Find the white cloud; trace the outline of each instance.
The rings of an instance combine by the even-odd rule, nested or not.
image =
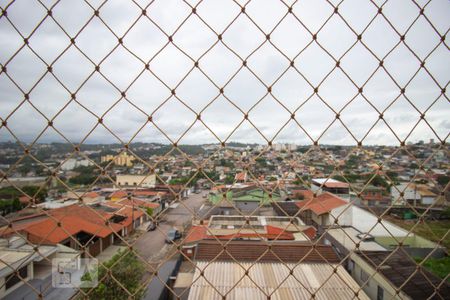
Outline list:
[[[52,64],[56,79],[50,74],[38,82],[46,70],[45,64],[26,46],[16,55],[23,42],[22,33],[26,38],[45,16],[47,9],[34,1],[19,0],[9,5],[0,3],[9,15],[0,17],[0,63],[5,66],[12,81],[4,73],[0,73],[0,116],[19,139],[29,142],[35,139],[45,127],[47,121],[28,103],[14,112],[24,98],[19,89],[30,95],[30,103],[51,120],[70,99],[70,94],[75,92],[80,105],[72,103],[54,119],[54,126],[72,141],[81,141],[92,129],[97,121],[121,96],[122,90],[137,109],[123,100],[103,117],[106,125],[126,142],[145,124],[148,115],[175,142],[196,119],[196,114],[201,113],[203,122],[223,141],[245,117],[234,105],[246,112],[250,109],[249,118],[267,138],[281,142],[312,143],[293,121],[278,133],[294,112],[297,120],[315,140],[321,135],[320,143],[355,144],[354,140],[338,120],[327,132],[323,132],[338,114],[357,139],[361,139],[377,121],[380,113],[401,138],[407,137],[422,112],[441,140],[447,139],[449,126],[447,120],[450,110],[448,96],[443,96],[434,104],[443,87],[449,84],[450,54],[446,45],[440,43],[441,36],[449,30],[450,6],[448,1],[432,0],[423,10],[438,32],[421,16],[413,26],[409,26],[421,11],[410,1],[390,1],[383,8],[384,19],[370,1],[344,1],[337,15],[326,1],[300,1],[293,6],[293,14],[288,13],[288,7],[279,1],[251,1],[243,15],[236,2],[205,0],[198,5],[195,15],[187,4],[181,1],[156,1],[147,7],[148,1],[139,1],[141,8],[130,2],[110,1],[100,8],[100,19],[93,16],[93,9],[81,2],[61,1],[52,9],[53,16],[69,35],[65,34],[51,18],[47,17],[29,39],[31,48],[48,64]],[[189,144],[213,142],[218,140],[198,121],[180,141]],[[398,144],[396,139],[380,120],[366,138],[364,142],[376,144]],[[266,142],[247,121],[227,141]],[[133,141],[168,142],[167,138],[152,125],[148,123]],[[88,142],[118,142],[100,125],[92,134]],[[427,125],[419,125],[408,139],[437,138]],[[158,106],[171,97],[171,89],[176,89],[176,97],[192,108],[194,113],[173,97],[163,107]],[[43,142],[61,139],[52,130],[39,139]],[[400,88],[406,87],[406,96],[420,110],[419,114],[400,94]],[[59,56],[70,43],[70,37],[74,37],[81,52],[73,45],[63,55]],[[267,95],[266,86],[272,86],[272,93],[288,110]],[[12,140],[3,127],[0,131],[0,141]],[[359,86],[364,86],[363,92],[374,108],[357,94]],[[415,55],[424,60],[427,70],[419,70],[420,63]],[[311,94],[317,85],[319,95],[327,105]],[[392,49],[401,40],[396,32],[406,35],[405,42]],[[334,69],[339,59],[341,70],[334,70],[324,82],[324,77]],[[110,82],[94,71],[96,64],[100,64],[100,71]],[[379,68],[378,58],[383,60],[385,69]],[[219,94],[223,86],[225,95],[232,103]],[[140,14],[144,8],[151,20]],[[316,43],[311,36],[319,30]],[[295,59],[295,69],[290,66],[290,59]],[[270,34],[271,40],[264,43],[266,34]],[[362,43],[357,41],[357,34],[362,34]],[[100,4],[89,1],[95,9]],[[123,39],[123,46],[118,44],[118,37]],[[247,67],[242,67],[242,60],[247,60]],[[198,59],[200,69],[193,67]],[[169,43],[169,36],[173,36],[173,44]],[[262,103],[252,108],[264,96]],[[55,3],[44,1],[48,7]],[[217,34],[222,34],[222,41],[218,40]],[[399,96],[398,103],[390,104]],[[329,23],[321,27],[330,16]],[[87,21],[88,25],[78,33]],[[20,33],[10,25],[11,21]]]

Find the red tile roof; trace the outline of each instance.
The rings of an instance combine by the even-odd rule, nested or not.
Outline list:
[[[193,243],[198,242],[202,240],[214,239],[225,240],[231,240],[241,238],[256,238],[258,239],[265,238],[269,240],[295,240],[293,233],[281,228],[275,226],[267,225],[265,227],[267,233],[238,233],[226,235],[217,235],[214,237],[208,233],[207,225],[196,225],[191,228],[184,241],[185,244]],[[308,227],[304,232],[305,235],[311,239],[313,239],[316,233],[316,229],[312,227]]]
[[[133,206],[133,201],[134,203],[134,205],[139,207],[152,208],[154,209],[159,207],[160,205],[160,204],[152,202],[145,201],[137,198],[132,198],[132,201],[128,199],[124,199],[117,202],[118,204],[122,205],[131,206],[129,207]]]
[[[103,238],[114,232],[120,231],[123,227],[131,225],[131,215],[136,219],[143,215],[142,211],[136,210],[132,214],[132,208],[125,205],[116,204],[117,211],[107,212],[101,209],[82,205],[75,204],[47,211],[45,215],[38,216],[34,219],[27,220],[16,225],[13,223],[13,229],[27,234],[30,242],[37,243],[47,243],[54,244],[62,242],[78,233],[83,232]],[[115,215],[121,215],[127,218],[121,222],[117,223],[110,222],[106,225],[106,221],[111,219]],[[2,232],[3,236],[8,232]],[[60,226],[56,225],[60,222]]]
[[[24,195],[20,196],[19,199],[20,203],[25,204],[29,204],[32,200],[34,198]]]
[[[330,245],[315,245],[314,247],[309,243],[302,242],[282,241],[271,242],[261,241],[232,241],[226,244],[226,250],[217,240],[203,240],[198,244],[195,256],[195,260],[205,260],[209,261],[213,260],[226,261],[230,260],[247,261],[256,261],[295,262],[340,263],[340,261],[333,249]]]
[[[313,191],[309,190],[291,190],[293,197],[294,198],[299,195],[301,195],[305,198],[302,200],[311,200],[313,197]]]
[[[239,172],[241,173],[237,173],[235,176],[235,180],[240,181],[245,181],[247,177],[247,173],[245,172]]]
[[[310,226],[310,227],[304,230],[303,233],[311,240],[313,240],[315,237],[317,233],[316,227],[315,229],[313,226]]]
[[[49,218],[27,227],[23,231],[29,234],[28,239],[33,243],[49,243],[54,244],[62,242],[71,236],[74,236],[80,232],[84,232],[103,238],[114,232],[111,228],[105,224],[101,225],[81,219],[77,217],[67,216],[63,218],[55,220]],[[56,226],[58,221],[62,226]]]
[[[329,188],[349,188],[349,184],[348,183],[340,182],[330,182],[328,181],[324,183],[323,186]]]
[[[130,200],[130,205],[119,202],[110,202],[104,205],[114,208],[118,208],[118,210],[113,214],[115,215],[119,215],[127,218],[123,221],[116,224],[119,224],[125,226],[129,226],[132,222],[132,217],[135,220],[139,218],[144,215],[143,211],[139,209],[137,205],[134,211]]]
[[[216,235],[216,237],[220,240],[231,240],[243,238],[259,239],[263,239],[265,238],[269,240],[294,240],[294,237],[292,233],[287,232],[280,230],[282,229],[277,230],[273,229],[271,233],[265,233],[267,234],[261,233],[237,233],[226,235]],[[214,238],[212,236],[208,236],[209,240]]]
[[[87,192],[89,193],[85,193],[83,197],[86,198],[96,198],[101,196],[96,192]]]
[[[184,241],[185,244],[188,244],[200,241],[201,240],[208,238],[207,231],[207,227],[203,225],[198,225],[200,226],[192,226],[188,233],[187,233],[186,237]]]
[[[43,213],[41,213],[15,219],[12,223],[12,227],[5,226],[1,228],[0,232],[0,236],[5,237],[9,236],[26,228],[32,224],[34,224],[40,222],[45,219],[49,217]]]
[[[222,190],[226,188],[226,186],[224,185],[219,185],[212,187],[211,191],[212,190]]]
[[[128,193],[125,191],[119,190],[121,191],[116,191],[111,194],[110,193],[110,198],[124,198],[128,196]]]
[[[277,227],[268,225],[264,227],[267,229],[267,233],[266,235],[269,240],[275,240],[273,239],[282,240],[292,240],[294,239],[294,235],[290,232],[289,232],[284,229]]]
[[[97,210],[93,207],[82,205],[76,204],[71,205],[55,209],[50,210],[46,213],[56,218],[59,218],[67,216],[75,216],[81,219],[85,219],[98,224],[104,224],[106,220],[110,219],[112,217],[112,213],[109,213],[101,210]]]
[[[331,193],[326,192],[321,194],[315,198],[311,200],[305,200],[296,202],[296,204],[300,209],[305,210],[309,210],[313,211],[316,215],[320,215],[329,212],[334,209],[338,207],[343,206],[348,204],[348,202]]]
[[[131,207],[125,207],[121,209],[115,214],[124,216],[127,218],[121,222],[117,223],[126,227],[128,227],[132,222],[132,218],[135,220],[140,218],[140,217],[144,215],[144,212],[141,210],[136,210],[135,208],[134,213]]]
[[[153,196],[164,195],[168,193],[164,191],[159,191],[141,190],[137,190],[132,193],[133,197],[134,196],[140,197],[138,196],[145,197],[151,197]]]

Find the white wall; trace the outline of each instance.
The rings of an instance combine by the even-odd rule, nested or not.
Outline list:
[[[421,197],[419,193],[413,189],[409,187],[408,188],[408,184],[401,184],[391,188],[391,195],[394,205],[404,205],[406,200],[412,200],[416,199],[419,203],[421,198]],[[404,196],[400,198],[400,192],[404,192]]]
[[[356,254],[352,254],[351,258],[354,262],[354,268],[350,272],[351,275],[360,286],[366,283],[363,288],[363,291],[368,295],[370,299],[377,299],[378,286],[382,287],[384,291],[384,295],[383,299],[409,299],[407,296],[402,293],[398,296],[394,298],[395,292],[393,284],[388,281],[379,273],[378,273],[362,259]],[[367,284],[365,280],[361,280],[361,269],[370,277],[371,277]]]
[[[119,186],[133,186],[135,185],[141,187],[154,187],[156,183],[156,176],[155,174],[152,174],[148,175],[117,175],[116,178],[116,184]]]
[[[350,213],[352,210],[352,206],[350,203],[349,205],[345,205],[337,208],[331,211],[330,216],[330,224],[333,225],[335,221],[336,217],[338,220],[338,224],[335,225],[346,226],[352,226],[352,213]]]
[[[382,225],[378,223],[378,217],[367,211],[361,208],[351,205],[348,209],[344,210],[347,206],[343,206],[335,209],[330,213],[335,217],[339,217],[339,226],[352,226],[358,230],[362,232],[370,232],[371,235],[376,236],[389,236],[402,237],[407,235],[409,233],[407,231],[391,223],[386,221],[382,221]],[[330,216],[330,224],[334,224],[334,219]],[[343,214],[339,216],[340,212]]]
[[[27,277],[22,279],[21,281],[12,287],[7,290],[6,289],[5,285],[6,277],[4,277],[0,278],[0,299],[1,299],[13,291],[24,285],[24,282],[27,281],[31,280],[34,278],[34,274],[33,263],[29,263],[27,266]]]
[[[434,197],[422,197],[422,204],[426,205],[430,205],[433,204],[436,198]]]

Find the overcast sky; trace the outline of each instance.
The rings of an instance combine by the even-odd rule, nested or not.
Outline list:
[[[383,7],[384,18],[371,1],[345,0],[338,7],[339,16],[327,1],[301,0],[293,5],[292,13],[287,13],[292,1],[261,0],[248,2],[243,15],[237,2],[220,0],[186,1],[196,7],[196,15],[186,2],[175,0],[156,0],[146,9],[148,18],[142,15],[142,9],[131,1],[109,1],[99,9],[101,21],[84,1],[62,0],[51,9],[53,18],[49,17],[33,32],[48,12],[38,1],[18,0],[8,6],[8,1],[0,1],[0,6],[8,12],[0,17],[0,63],[8,69],[0,74],[0,116],[19,139],[26,142],[32,141],[47,127],[47,122],[32,105],[53,121],[54,127],[74,143],[82,140],[97,124],[97,119],[121,99],[103,118],[104,124],[124,142],[128,142],[142,126],[133,141],[168,143],[168,139],[148,121],[148,117],[175,142],[195,122],[192,128],[179,142],[193,144],[219,141],[204,125],[208,126],[221,141],[266,142],[253,125],[269,140],[286,143],[310,144],[311,140],[298,124],[315,140],[325,144],[357,144],[342,124],[346,125],[357,140],[364,138],[363,144],[398,144],[397,140],[382,120],[367,134],[382,112],[385,120],[403,141],[424,113],[435,134],[423,120],[406,141],[427,140],[431,138],[445,140],[450,128],[449,90],[442,97],[441,90],[448,85],[450,76],[450,56],[447,37],[444,44],[440,38],[449,31],[450,2],[446,0],[416,1],[422,6],[429,2],[421,17],[419,8],[410,0],[390,0]],[[85,141],[89,143],[114,143],[119,141],[100,124]],[[39,142],[63,141],[62,137],[50,128],[39,138]],[[15,140],[3,126],[0,130],[0,141]],[[335,113],[327,105],[340,113],[340,118],[323,134],[328,125],[335,120]],[[36,83],[48,70],[42,59],[52,67],[53,75],[49,73],[37,84]],[[24,98],[23,92],[29,93],[29,101],[16,110]],[[70,100],[70,94],[76,92],[76,98],[85,108]],[[29,38],[29,47],[24,47],[17,53],[24,43],[21,35]],[[373,107],[357,92],[360,86]],[[279,132],[294,112],[297,123],[292,120]],[[243,111],[251,122],[245,121],[229,136],[244,118]],[[123,37],[123,44],[110,53],[118,44],[117,37]],[[87,1],[96,9],[102,1]],[[77,48],[71,45],[67,34],[75,39]],[[135,1],[144,9],[149,1]],[[49,9],[56,1],[42,1]],[[126,91],[126,97],[133,105],[121,98],[121,91]],[[421,68],[418,58],[425,61],[426,70]],[[357,34],[362,34],[362,41],[370,50],[357,40]],[[400,95],[399,87],[405,87],[405,97]],[[100,73],[94,71],[94,64],[100,64]],[[397,35],[406,33],[404,44]],[[149,60],[149,68],[138,77]],[[317,33],[317,41],[313,41],[312,33]],[[173,44],[168,42],[168,36],[173,36]],[[381,58],[385,68],[378,68]],[[176,92],[176,98],[170,95],[173,88]],[[195,118],[200,112],[202,123]],[[219,41],[216,33],[221,33],[223,38]],[[340,60],[340,68],[336,68],[336,60]],[[193,66],[198,59],[199,69]],[[265,39],[270,32],[270,43]],[[225,95],[219,95],[221,86]],[[295,68],[289,67],[293,59]],[[380,5],[385,1],[373,1]],[[407,99],[417,107],[418,112]]]

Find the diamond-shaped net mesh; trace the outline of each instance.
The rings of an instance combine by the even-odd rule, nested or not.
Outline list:
[[[448,134],[450,57],[446,36],[449,29],[450,5],[447,1],[332,1],[200,1],[67,1],[0,1],[0,143],[0,204],[1,214],[0,297],[8,299],[67,298],[110,299],[306,299],[310,298],[365,299],[446,299],[450,296],[448,255],[450,219],[448,204],[449,154],[446,142]],[[98,271],[82,270],[83,280],[98,276],[95,286],[81,286],[52,263],[62,259],[98,258]]]

